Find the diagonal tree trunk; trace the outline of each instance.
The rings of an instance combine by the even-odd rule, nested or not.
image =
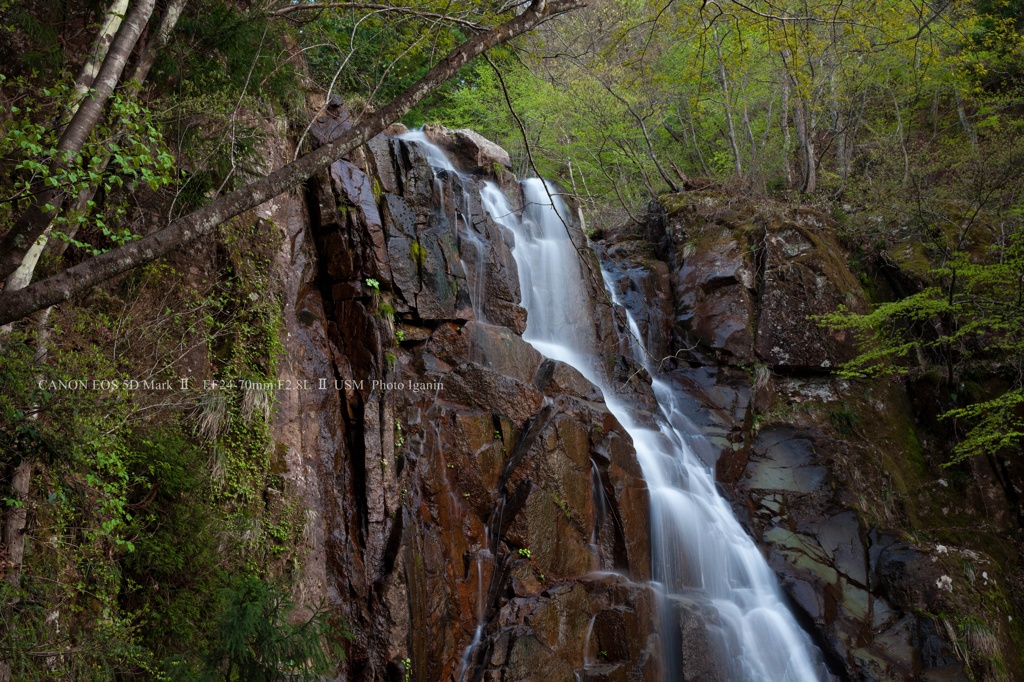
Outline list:
[[[75,82],[75,87],[79,102],[76,102],[71,111],[72,116],[77,112],[80,102],[86,97],[98,74],[111,44],[125,16],[129,4],[128,0],[112,0],[104,16],[100,31],[94,40],[87,59]]]
[[[113,0],[104,15],[100,31],[94,40],[87,59],[75,81],[76,100],[72,105],[69,111],[72,117],[77,113],[80,104],[87,95],[100,69],[112,40],[120,27],[128,4],[128,0]],[[23,288],[30,282],[35,268],[48,240],[52,225],[52,217],[43,232],[30,248],[14,273],[7,277],[3,290],[11,291]]]
[[[150,235],[107,252],[21,290],[0,295],[0,325],[19,319],[37,310],[69,299],[73,296],[115,276],[157,259],[208,234],[219,224],[303,183],[315,173],[351,152],[400,118],[425,97],[453,76],[473,58],[530,30],[553,17],[583,6],[583,0],[534,0],[526,10],[509,21],[471,39],[459,46],[418,81],[381,110],[371,113],[333,142],[312,152],[178,220]]]
[[[64,131],[57,145],[57,154],[50,166],[52,171],[60,169],[79,152],[103,114],[106,104],[118,83],[127,61],[154,9],[155,0],[137,0],[116,35],[93,83],[92,91],[82,102]],[[21,265],[32,246],[50,224],[52,217],[62,206],[66,193],[58,187],[38,193],[28,209],[21,214],[0,246],[0,278],[7,279]]]
[[[139,92],[160,52],[166,45],[185,7],[187,0],[172,0],[166,9],[155,37],[147,43],[129,80],[128,88],[133,95]],[[99,182],[94,182],[79,193],[74,203],[67,213],[72,216],[85,215],[89,202],[93,200],[99,188]],[[51,245],[50,254],[55,257],[61,257],[67,248],[69,241],[59,240]],[[93,171],[102,176],[109,163],[111,155],[107,152]],[[80,222],[73,222],[68,230],[67,235],[69,239],[74,237],[80,225]],[[27,281],[11,290],[22,288],[31,281],[31,271],[29,271]],[[31,265],[32,270],[38,261],[39,255]],[[47,234],[40,238],[45,246]]]

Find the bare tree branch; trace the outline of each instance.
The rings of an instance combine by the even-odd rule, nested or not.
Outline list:
[[[451,15],[418,10],[414,8],[370,3],[345,2],[337,3],[316,3],[288,5],[271,13],[272,16],[280,16],[285,17],[298,11],[338,9],[369,10],[376,12],[404,14],[416,16],[433,20],[439,20],[459,25],[478,32],[485,31],[487,27],[477,23]]]

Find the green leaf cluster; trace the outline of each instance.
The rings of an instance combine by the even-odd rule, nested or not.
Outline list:
[[[880,258],[922,281],[919,291],[878,303],[869,311],[858,314],[845,309],[822,319],[833,328],[854,330],[863,351],[840,371],[846,376],[908,375],[919,379],[940,372],[951,402],[942,417],[961,434],[951,464],[972,456],[1018,454],[1024,442],[1024,409],[1021,378],[1024,365],[1024,183],[1021,179],[1024,157],[1024,138],[1005,128],[978,152],[962,151],[966,159],[946,158],[941,166],[956,169],[956,173],[919,178],[915,198],[889,217],[903,222],[902,229],[880,233],[876,226],[861,235],[879,237]]]
[[[70,155],[60,152],[57,147],[61,132],[71,116],[77,103],[75,91],[69,77],[52,87],[42,87],[33,79],[0,76],[0,80],[11,95],[10,117],[0,122],[0,182],[5,194],[0,200],[6,208],[0,221],[0,228],[9,227],[12,219],[24,210],[37,187],[56,188],[74,198],[95,186],[106,200],[102,205],[91,200],[82,212],[65,212],[53,216],[53,224],[60,235],[76,234],[83,227],[83,238],[68,239],[91,255],[137,238],[138,232],[130,226],[129,213],[133,195],[143,188],[155,193],[176,180],[175,160],[156,124],[152,111],[129,93],[119,92],[112,97],[105,119],[79,153]]]

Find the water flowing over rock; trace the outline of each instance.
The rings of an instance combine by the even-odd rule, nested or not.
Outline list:
[[[293,475],[305,469],[311,544],[303,597],[312,606],[320,595],[343,614],[353,634],[341,679],[570,679],[592,665],[653,680],[662,678],[650,569],[647,491],[629,439],[595,387],[569,366],[548,361],[520,337],[526,324],[511,236],[480,204],[485,178],[509,183],[494,144],[458,130],[445,138],[464,152],[451,155],[463,169],[481,174],[462,173],[422,134],[377,138],[312,181],[307,189],[310,232],[292,237],[309,243],[294,275],[296,333],[288,339],[291,375],[330,389],[301,395],[282,420],[300,430],[280,443],[294,451]],[[314,140],[346,126],[345,110],[337,102],[314,129]],[[629,629],[599,629],[611,619],[625,619]],[[296,426],[322,413],[318,431]]]
[[[1017,669],[1008,642],[1006,576],[984,551],[916,540],[899,529],[935,527],[946,519],[1013,525],[988,495],[992,515],[982,520],[969,510],[982,507],[932,478],[905,396],[894,385],[863,386],[834,378],[829,372],[855,352],[851,338],[808,321],[843,304],[858,309],[865,301],[825,218],[815,212],[736,206],[712,188],[664,199],[642,233],[611,232],[597,245],[587,242],[574,204],[553,184],[514,181],[502,151],[471,133],[434,128],[378,137],[309,182],[304,195],[273,202],[263,217],[280,225],[288,237],[278,259],[288,332],[280,377],[326,389],[286,394],[276,419],[276,454],[306,510],[306,543],[298,596],[312,608],[321,599],[343,616],[353,634],[339,680],[572,680],[965,679],[963,626],[996,615],[973,641],[990,653],[971,670]],[[321,145],[349,123],[338,100],[310,132]],[[787,602],[812,634],[816,649],[790,614]]]
[[[835,673],[856,680],[968,679],[968,666],[975,678],[1002,679],[1001,667],[1020,665],[1011,642],[1012,608],[1006,588],[1012,580],[986,552],[991,537],[1013,531],[1005,509],[1014,505],[985,463],[972,463],[968,476],[953,484],[942,469],[944,443],[913,415],[930,413],[915,394],[887,381],[860,383],[834,377],[831,372],[857,352],[850,335],[821,326],[815,317],[845,307],[864,311],[867,298],[836,239],[837,228],[828,217],[810,210],[736,200],[715,187],[662,197],[642,230],[610,232],[599,246],[615,295],[630,312],[636,338],[672,340],[654,347],[664,383],[677,390],[680,418],[708,439],[701,456],[713,464],[737,514],[765,552],[789,599],[812,629]],[[959,547],[925,540],[936,529],[957,534],[955,523],[985,531],[960,533]],[[964,623],[982,624],[978,647],[967,643]]]
[[[816,650],[781,600],[774,577],[754,543],[740,527],[724,499],[716,491],[712,470],[687,443],[688,428],[676,422],[675,392],[654,375],[658,367],[648,361],[637,325],[629,318],[625,345],[633,351],[637,360],[605,358],[599,338],[600,321],[588,308],[596,278],[588,257],[581,255],[584,237],[555,187],[537,179],[522,184],[525,207],[522,218],[504,220],[517,237],[515,250],[525,306],[531,313],[524,338],[544,354],[573,366],[602,389],[609,407],[631,436],[651,496],[652,574],[659,587],[657,593],[666,679],[817,680],[826,674]],[[500,197],[491,193],[486,201],[495,215],[509,214]],[[623,378],[621,367],[637,368]]]

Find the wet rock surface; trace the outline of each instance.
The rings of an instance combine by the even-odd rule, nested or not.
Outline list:
[[[1014,678],[1020,674],[1018,611],[1011,586],[1018,559],[1012,547],[1019,528],[1012,518],[1015,501],[998,480],[999,463],[972,462],[955,473],[941,468],[950,446],[920,390],[881,380],[861,383],[838,379],[830,372],[857,353],[851,336],[816,324],[815,317],[845,307],[864,311],[868,300],[835,237],[836,227],[827,217],[809,210],[743,202],[713,188],[664,197],[641,231],[610,231],[598,247],[618,298],[631,312],[643,338],[656,351],[662,379],[682,392],[686,426],[707,436],[690,444],[715,471],[740,518],[765,552],[784,590],[841,680],[949,680]],[[699,656],[693,664],[703,679],[719,679]]]
[[[505,151],[472,132],[437,129],[428,132],[466,175],[432,170],[418,144],[382,135],[310,180],[304,199],[276,210],[273,219],[282,224],[287,213],[288,250],[278,258],[285,286],[288,361],[281,377],[326,382],[328,390],[299,392],[284,401],[278,419],[279,446],[308,510],[309,538],[303,600],[312,606],[322,597],[342,615],[353,634],[339,680],[490,680],[661,679],[659,644],[651,589],[647,491],[629,438],[605,407],[599,390],[571,367],[544,358],[520,337],[526,327],[510,234],[481,208],[478,190],[487,179],[513,187]],[[322,145],[345,129],[349,113],[334,100],[310,133]],[[603,340],[614,351],[612,311],[595,286],[592,307],[603,309]]]
[[[445,152],[459,170],[482,177],[487,177],[500,182],[511,181],[511,160],[508,153],[503,148],[474,131],[469,129],[450,130],[442,126],[429,125],[424,128],[424,132],[428,138]]]
[[[504,155],[470,135],[441,129],[427,132],[469,176],[433,171],[415,144],[379,136],[308,183],[306,190],[260,208],[287,236],[277,259],[287,332],[281,378],[329,383],[329,390],[284,395],[275,422],[275,455],[306,510],[307,542],[298,590],[304,604],[326,599],[354,632],[338,679],[491,680],[663,680],[663,654],[686,681],[727,679],[715,650],[713,616],[697,595],[679,599],[670,618],[659,618],[651,589],[647,491],[630,441],[591,383],[565,364],[544,359],[520,337],[526,327],[510,234],[485,214],[476,191],[486,178],[513,189]],[[631,357],[641,343],[662,380],[682,395],[678,419],[697,455],[714,468],[739,517],[765,552],[789,599],[842,680],[1012,679],[1020,674],[1013,538],[1019,531],[1007,463],[974,461],[955,470],[940,469],[948,441],[929,406],[937,393],[927,387],[841,381],[830,372],[857,351],[849,337],[810,321],[843,305],[860,310],[867,302],[826,217],[813,212],[738,202],[711,188],[665,199],[639,234],[610,232],[597,247],[615,297],[634,315],[635,330],[608,304],[597,276],[588,302],[609,382],[654,423],[652,377]],[[321,144],[345,129],[349,115],[334,101],[310,134]]]

